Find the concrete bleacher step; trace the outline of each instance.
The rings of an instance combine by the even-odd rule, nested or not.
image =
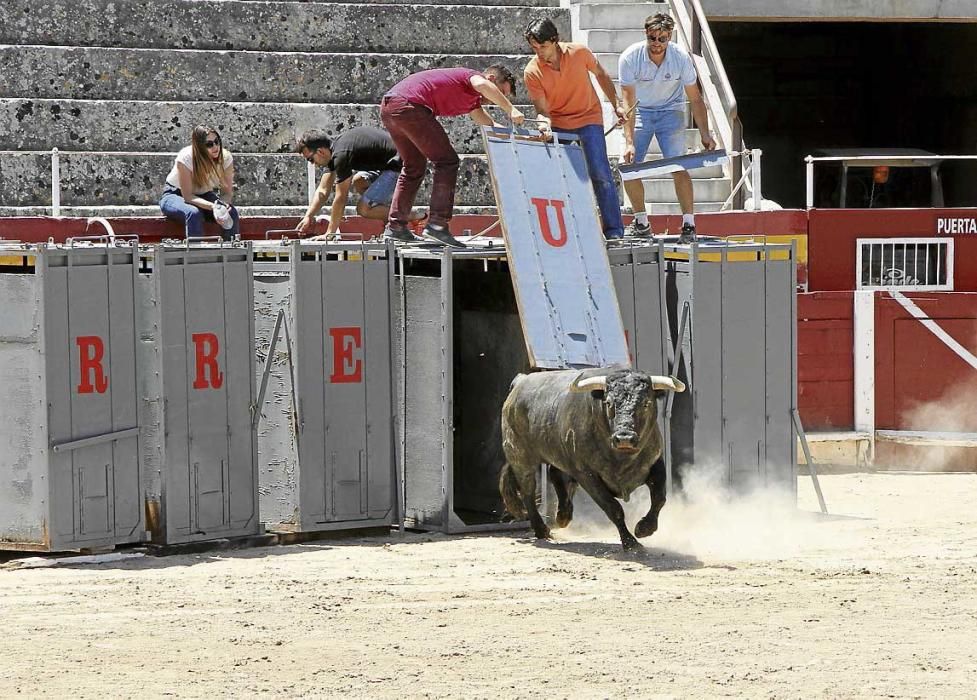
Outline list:
[[[118,48],[342,53],[425,54],[453,53],[462,50],[467,54],[529,54],[522,32],[532,19],[540,14],[536,7],[509,6],[501,16],[497,8],[485,5],[455,5],[449,10],[443,5],[421,4],[388,4],[380,14],[368,3],[252,2],[217,0],[153,0],[72,0],[4,0],[0,5],[0,44]],[[553,8],[551,13],[562,30],[569,31],[569,11]]]
[[[720,178],[699,178],[693,177],[693,182],[695,197],[704,201],[723,201],[728,197],[730,190],[728,179]],[[654,179],[645,181],[645,202],[663,202],[672,201],[676,199],[673,181],[670,176],[668,179]]]
[[[101,205],[151,205],[158,202],[165,178],[173,163],[173,155],[126,155],[62,152],[60,156],[61,203],[66,206]],[[269,204],[295,206],[307,204],[307,162],[298,154],[243,154],[235,155],[235,203],[243,206]],[[0,172],[0,204],[7,206],[45,206],[51,203],[51,167],[49,154],[27,154],[4,155]],[[461,158],[455,201],[460,205],[495,204],[485,157],[466,155]],[[426,177],[417,200],[425,204],[429,194],[431,178]]]
[[[319,104],[272,102],[165,102],[157,101],[0,98],[0,124],[8,124],[12,128],[0,129],[0,150],[49,150],[54,147],[64,150],[120,151],[175,151],[188,144],[191,129],[199,123],[214,127],[221,132],[226,147],[233,152],[290,152],[297,136],[307,129],[318,128],[335,135],[346,129],[363,125],[380,126],[378,104]],[[478,127],[467,117],[440,120],[458,153],[483,153],[485,147]],[[530,107],[522,104],[521,108],[527,115],[534,113]],[[499,111],[489,109],[499,119]]]
[[[666,7],[659,4],[647,3],[596,3],[592,4],[581,4],[574,7],[577,25],[580,29],[631,30],[642,28],[645,20],[648,16],[657,12],[665,11]]]
[[[431,68],[463,66],[481,70],[494,62],[505,64],[519,76],[528,58],[524,56],[298,53],[221,51],[90,48],[0,45],[0,97],[32,97],[52,99],[145,100],[179,101],[377,103],[389,88],[410,73]],[[520,83],[516,101],[525,101],[525,92]]]
[[[587,45],[595,54],[604,53],[610,53],[619,54],[632,44],[645,40],[645,34],[642,28],[625,30],[612,30],[598,29],[584,30],[584,38]]]

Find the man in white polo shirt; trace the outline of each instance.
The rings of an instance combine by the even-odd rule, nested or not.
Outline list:
[[[709,130],[706,107],[697,84],[697,75],[691,58],[687,51],[671,41],[674,21],[668,14],[658,13],[647,18],[644,24],[646,39],[630,46],[621,55],[619,61],[619,79],[622,87],[624,107],[629,116],[624,126],[625,146],[623,163],[645,160],[653,136],[657,138],[663,156],[667,158],[686,154],[684,104],[687,98],[704,148],[711,151],[717,145]],[[672,174],[676,192],[683,215],[683,223],[680,242],[687,243],[695,240],[693,180],[687,171],[681,170]],[[630,234],[638,236],[651,236],[644,198],[644,186],[641,180],[624,181],[625,190],[635,215]]]

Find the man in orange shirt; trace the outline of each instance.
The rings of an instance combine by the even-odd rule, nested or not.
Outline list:
[[[614,107],[620,124],[624,119],[624,111],[611,78],[590,50],[583,45],[559,42],[558,29],[549,18],[532,21],[524,34],[535,55],[525,69],[524,78],[530,98],[543,121],[539,129],[545,134],[554,130],[579,135],[599,210],[605,239],[623,238],[624,232],[617,190],[607,155],[601,103],[590,81],[591,73],[595,76],[604,94]]]

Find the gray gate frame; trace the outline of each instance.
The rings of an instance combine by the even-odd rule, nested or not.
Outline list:
[[[156,541],[171,544],[260,534],[262,529],[259,515],[257,437],[253,419],[256,399],[254,352],[248,352],[248,433],[250,441],[252,512],[246,521],[236,522],[237,526],[189,533],[180,533],[169,514],[174,505],[169,502],[172,482],[178,476],[169,464],[168,445],[171,439],[168,425],[170,410],[163,405],[154,411],[148,407],[155,399],[150,396],[145,397],[143,407],[149,414],[142,427],[143,431],[162,429],[154,436],[159,444],[158,458],[149,460],[150,471],[154,461],[159,469],[158,480],[159,496]],[[245,258],[248,298],[240,301],[248,308],[248,335],[253,349],[254,338],[253,263],[250,242],[215,242],[210,239],[187,240],[181,245],[166,243],[152,246],[147,255],[153,258],[151,280],[153,299],[156,309],[149,320],[159,323],[153,349],[154,363],[158,370],[157,377],[144,387],[151,394],[157,393],[165,402],[170,399],[161,393],[165,384],[166,348],[162,324],[165,313],[162,307],[166,258],[173,256],[213,256],[226,266],[228,253]],[[230,474],[228,470],[228,486],[223,498],[231,499]],[[186,325],[186,302],[181,315]],[[186,436],[189,451],[191,436],[188,432]]]
[[[468,525],[459,518],[454,509],[454,347],[453,264],[456,259],[506,260],[506,251],[501,248],[475,248],[459,252],[448,248],[404,247],[397,248],[399,276],[398,290],[400,323],[396,330],[400,348],[399,369],[400,401],[407,401],[407,335],[406,290],[403,261],[407,259],[440,260],[440,310],[439,327],[442,344],[441,373],[441,523],[435,523],[424,519],[422,510],[413,514],[409,504],[406,468],[406,421],[400,421],[398,432],[398,470],[403,482],[401,489],[403,499],[403,521],[406,527],[443,532],[449,534],[526,529],[529,522],[519,521]]]
[[[274,263],[258,261],[254,262],[254,272],[258,277],[264,272],[278,271],[289,276],[289,313],[282,307],[269,345],[267,361],[262,373],[255,415],[255,428],[259,427],[265,394],[277,342],[284,342],[288,353],[292,404],[294,413],[293,436],[295,443],[296,468],[301,470],[300,453],[301,431],[299,427],[304,421],[297,378],[297,322],[295,318],[298,278],[296,270],[304,252],[346,256],[348,264],[354,265],[358,262],[364,267],[368,260],[385,260],[387,267],[386,297],[388,306],[386,322],[388,337],[387,359],[389,382],[388,391],[390,430],[388,435],[390,455],[390,507],[385,517],[315,522],[307,520],[303,510],[299,508],[299,522],[292,524],[266,522],[268,528],[296,532],[320,532],[389,526],[395,524],[402,526],[402,480],[397,439],[399,417],[396,407],[396,385],[393,306],[394,300],[394,247],[392,243],[374,242],[315,242],[285,239],[279,242],[254,245],[255,256],[277,254],[288,260]],[[300,481],[295,494],[301,506]],[[359,254],[359,260],[350,259],[352,254]]]
[[[738,262],[728,260],[730,253],[754,253],[763,264],[764,304],[768,298],[767,285],[769,278],[768,265],[772,254],[784,253],[788,255],[788,282],[791,290],[790,315],[791,338],[790,361],[791,386],[789,404],[785,419],[790,428],[790,452],[792,456],[792,470],[791,489],[796,501],[797,449],[798,435],[793,417],[797,410],[797,353],[796,240],[789,243],[767,243],[764,236],[732,236],[712,244],[705,242],[685,246],[658,241],[659,254],[662,262],[661,272],[663,324],[667,339],[673,337],[665,308],[665,290],[669,259],[678,265],[684,263],[688,266],[689,286],[694,300],[696,285],[696,268],[702,265],[713,265],[717,263],[701,259],[703,254],[720,255],[720,288],[724,287],[728,267]],[[694,369],[690,369],[689,360],[682,355],[687,333],[693,333],[694,311],[685,303],[677,330],[675,346],[668,346],[669,374],[677,376],[678,368],[683,365],[688,375],[687,390],[696,396]],[[720,445],[724,447],[722,461],[726,472],[725,479],[727,485],[732,485],[732,457],[726,443],[727,414],[726,409],[726,373],[721,363],[719,371],[723,384],[721,392],[721,430]],[[664,430],[667,477],[667,493],[673,493],[673,474],[672,433]],[[668,394],[665,421],[670,421],[674,394]],[[764,336],[765,358],[769,348],[767,341],[767,310],[764,306]],[[768,466],[765,439],[762,460],[757,460],[765,474]],[[765,400],[769,405],[769,382],[765,382]],[[698,411],[694,408],[693,432],[698,421]],[[768,412],[765,417],[764,435],[771,418]],[[722,308],[719,319],[722,325]]]

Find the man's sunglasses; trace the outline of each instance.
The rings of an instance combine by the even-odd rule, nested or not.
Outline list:
[[[205,145],[207,148],[211,148],[215,146],[221,146],[221,140],[219,136],[215,140],[209,140],[205,141]]]
[[[647,35],[647,40],[650,42],[655,42],[664,44],[668,43],[670,38],[669,35],[657,36]]]

